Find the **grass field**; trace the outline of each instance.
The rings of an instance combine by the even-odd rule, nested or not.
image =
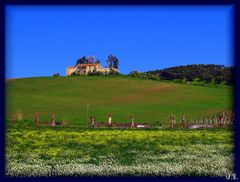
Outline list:
[[[234,158],[233,153],[233,134],[231,129],[222,128],[216,129],[207,129],[191,130],[187,129],[139,130],[95,129],[63,128],[40,127],[18,128],[12,128],[7,129],[7,145],[6,149],[7,157],[7,175],[12,176],[48,176],[52,175],[69,176],[78,176],[85,175],[92,176],[96,175],[101,176],[131,175],[142,176],[150,175],[171,176],[225,176],[234,172],[233,165]]]
[[[121,175],[126,176],[144,176],[149,175],[172,176],[223,176],[234,173],[233,131],[231,127],[220,128],[198,129],[176,128],[172,129],[166,128],[171,111],[175,113],[178,123],[182,112],[186,114],[187,120],[198,118],[232,108],[232,88],[219,88],[196,86],[130,78],[104,77],[82,77],[52,77],[30,78],[10,80],[6,83],[7,104],[6,155],[6,174],[10,176],[49,176],[53,175],[68,176],[100,176],[104,175],[111,176]],[[86,106],[89,102],[89,116],[94,115],[97,121],[106,121],[108,113],[112,113],[114,122],[129,122],[129,117],[134,116],[136,122],[145,122],[157,126],[163,125],[154,129],[125,129],[103,128],[93,129],[87,128],[87,117]],[[55,113],[58,120],[63,120],[73,126],[68,125],[60,127],[34,126],[34,112],[40,112],[42,121],[50,121],[50,114]],[[22,118],[14,126],[11,121],[12,113],[19,112]]]
[[[170,113],[174,111],[178,122],[182,113],[186,114],[187,120],[195,119],[228,109],[232,108],[232,90],[229,88],[217,88],[196,86],[184,84],[179,84],[130,78],[98,77],[81,76],[79,77],[50,77],[28,78],[11,80],[7,81],[7,119],[12,118],[12,113],[17,112],[21,113],[24,119],[33,121],[35,112],[40,112],[42,121],[49,120],[52,113],[56,114],[57,119],[84,126],[86,126],[87,120],[87,103],[89,103],[89,110],[88,114],[95,116],[97,121],[107,121],[107,117],[108,113],[112,113],[113,117],[112,121],[123,122],[129,122],[129,117],[134,116],[136,122],[146,122],[159,125],[168,122]]]

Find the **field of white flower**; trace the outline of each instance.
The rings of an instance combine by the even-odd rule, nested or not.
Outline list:
[[[216,129],[203,129],[195,130],[184,129],[141,130],[91,129],[85,130],[73,128],[48,128],[8,128],[6,135],[7,139],[6,144],[6,175],[11,176],[111,176],[147,176],[145,175],[158,176],[224,176],[230,173],[234,173],[233,132],[231,129],[222,128]]]

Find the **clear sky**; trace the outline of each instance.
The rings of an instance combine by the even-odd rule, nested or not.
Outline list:
[[[119,58],[120,66],[120,72],[126,74],[133,70],[144,71],[166,68],[173,66],[192,64],[219,64],[229,66],[233,65],[233,6],[6,6],[6,78],[42,76],[50,76],[54,73],[66,74],[66,67],[75,65],[77,59],[83,56],[89,56],[93,55],[100,60],[105,67],[108,54],[113,54]]]

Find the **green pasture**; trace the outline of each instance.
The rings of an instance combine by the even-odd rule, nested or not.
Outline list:
[[[167,123],[171,112],[175,113],[178,122],[182,113],[185,113],[187,120],[195,119],[232,108],[233,102],[233,93],[231,88],[217,88],[202,86],[197,86],[186,84],[180,84],[165,82],[146,80],[134,78],[89,76],[81,76],[77,77],[43,77],[16,79],[6,81],[6,86],[7,120],[11,119],[13,113],[19,112],[23,120],[34,121],[34,112],[41,112],[40,120],[45,121],[50,120],[50,115],[55,114],[58,120],[78,125],[87,126],[87,117],[94,116],[97,121],[107,121],[108,112],[113,114],[112,122],[129,122],[129,117],[134,116],[136,122],[143,122],[162,125]]]

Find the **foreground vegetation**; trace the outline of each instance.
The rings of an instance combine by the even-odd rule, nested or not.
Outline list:
[[[41,176],[58,175],[62,176],[95,175],[125,175],[138,175],[142,176],[149,175],[174,176],[224,176],[233,172],[233,163],[234,159],[233,152],[233,134],[231,129],[222,128],[214,129],[204,129],[194,130],[184,129],[141,130],[99,129],[89,129],[85,130],[77,128],[55,127],[30,127],[26,128],[16,127],[9,127],[6,132],[6,144],[7,166],[6,171],[8,176]]]

